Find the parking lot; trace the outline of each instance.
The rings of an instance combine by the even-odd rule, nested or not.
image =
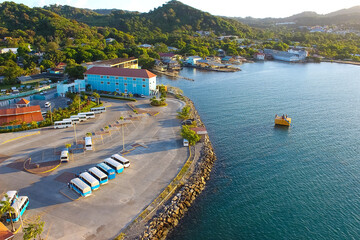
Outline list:
[[[24,222],[28,223],[40,215],[45,223],[44,235],[49,239],[110,239],[114,237],[152,201],[171,181],[176,175],[188,157],[188,149],[183,147],[180,135],[180,121],[175,117],[184,104],[176,99],[167,99],[168,106],[156,108],[159,112],[155,117],[148,114],[141,114],[139,119],[133,118],[133,114],[125,102],[114,100],[106,101],[107,111],[96,118],[80,124],[76,128],[77,140],[81,140],[87,132],[99,132],[105,126],[111,126],[122,116],[131,120],[124,128],[124,141],[127,152],[126,157],[131,161],[131,166],[122,173],[88,197],[79,199],[74,201],[62,194],[68,191],[65,183],[76,174],[93,166],[115,153],[120,153],[123,148],[122,128],[112,128],[111,134],[105,134],[100,140],[95,142],[95,151],[76,153],[69,163],[63,164],[54,171],[47,174],[32,174],[22,170],[23,161],[31,156],[33,161],[51,161],[66,143],[71,143],[75,140],[74,128],[62,129],[54,129],[50,127],[40,130],[40,134],[22,138],[0,145],[0,192],[11,190],[18,190],[20,195],[29,196],[30,200],[29,208],[24,215]],[[156,109],[149,106],[149,99],[140,99],[134,104],[137,108],[146,109]],[[21,240],[21,232],[15,238]],[[4,135],[0,135],[0,140]]]

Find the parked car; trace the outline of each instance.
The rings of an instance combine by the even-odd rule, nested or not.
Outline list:
[[[141,95],[136,93],[132,95],[135,97],[141,97]]]
[[[47,108],[51,106],[51,103],[50,102],[46,102],[45,105],[46,109]]]
[[[140,98],[141,96],[141,98],[145,98],[144,94],[141,94]]]
[[[97,101],[95,97],[91,97],[91,101],[96,102]]]
[[[180,124],[185,125],[192,125],[193,123],[193,119],[189,119],[182,121],[182,123]]]

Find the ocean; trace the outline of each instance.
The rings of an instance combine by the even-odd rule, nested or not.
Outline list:
[[[195,69],[184,68],[179,75],[194,79],[194,82],[186,80],[172,80],[166,77],[158,77],[158,83],[180,87],[188,97],[192,99],[207,129],[217,155],[217,160],[205,189],[197,199],[176,228],[167,238],[173,240],[198,239],[360,239],[360,66],[328,63],[312,64],[295,64],[271,61],[246,64],[241,66],[242,71],[234,73],[207,72]],[[274,126],[274,115],[286,114],[292,118],[292,126],[288,128]]]

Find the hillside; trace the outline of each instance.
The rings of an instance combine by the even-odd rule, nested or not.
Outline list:
[[[51,37],[52,39],[57,38],[67,38],[71,37],[76,38],[93,38],[96,33],[92,29],[85,25],[65,18],[45,9],[37,8],[30,8],[25,5],[12,2],[5,2],[0,5],[0,26],[2,29],[0,36],[5,37],[9,32],[11,36],[16,37],[20,36],[24,38],[31,36],[39,35],[47,38]]]
[[[147,13],[143,13],[118,10],[108,10],[104,9],[92,11],[84,11],[72,9],[68,6],[64,6],[48,7],[47,9],[55,12],[61,15],[87,24],[91,26],[106,26],[113,27],[119,30],[130,33],[136,33],[143,36],[149,34],[153,31],[165,33],[169,33],[179,31],[192,32],[200,30],[211,30],[218,34],[233,34],[242,35],[242,34],[250,31],[250,28],[234,20],[218,17],[191,7],[180,2],[180,1],[173,0]]]
[[[360,6],[356,6],[348,9],[344,9],[326,14],[322,15],[314,12],[304,12],[297,14],[284,18],[266,18],[262,19],[254,18],[234,18],[237,20],[245,24],[249,24],[251,26],[262,27],[266,27],[273,24],[278,23],[291,22],[295,22],[298,27],[302,25],[306,26],[323,25],[341,25],[355,28],[360,30]]]

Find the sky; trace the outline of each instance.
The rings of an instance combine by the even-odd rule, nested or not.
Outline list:
[[[214,15],[237,17],[254,17],[258,18],[273,17],[287,17],[305,11],[313,11],[322,14],[328,13],[342,9],[360,5],[360,0],[343,0],[339,1],[331,0],[304,0],[300,1],[278,0],[252,0],[250,1],[238,0],[180,0],[185,4],[189,5],[200,10],[208,12]],[[169,0],[84,0],[11,0],[17,3],[22,3],[30,7],[41,7],[45,5],[55,4],[66,5],[83,8],[97,9],[101,8],[110,9],[114,8],[118,9],[143,12],[147,12],[162,5]]]

